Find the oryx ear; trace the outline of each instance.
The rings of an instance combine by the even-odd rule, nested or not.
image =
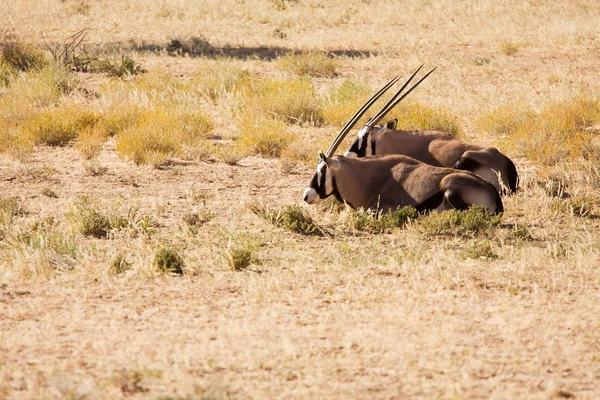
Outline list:
[[[397,125],[398,119],[394,119],[387,122],[386,127],[389,130],[395,130]]]
[[[327,165],[330,170],[334,171],[338,170],[341,164],[339,160],[332,158],[331,158],[326,161]]]

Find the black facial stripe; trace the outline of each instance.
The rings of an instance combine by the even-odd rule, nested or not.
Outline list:
[[[321,197],[325,197],[326,195],[326,186],[325,188],[326,182],[327,166],[325,163],[321,169],[321,180],[319,183],[319,188],[318,192]]]

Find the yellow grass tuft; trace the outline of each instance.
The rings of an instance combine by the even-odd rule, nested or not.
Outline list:
[[[268,157],[279,157],[284,150],[294,141],[295,137],[288,129],[285,123],[272,117],[249,110],[241,115],[238,122],[239,138],[239,148],[248,152]]]
[[[90,159],[97,156],[100,152],[102,146],[108,138],[108,135],[105,129],[98,125],[93,126],[89,125],[80,130],[77,142],[75,144],[75,148],[83,155],[85,159]]]
[[[68,144],[77,137],[80,131],[89,129],[97,123],[98,117],[96,113],[83,106],[77,105],[70,105],[60,108],[47,110],[33,116],[23,122],[23,130],[26,136],[29,136],[34,143],[52,146],[63,146]]]
[[[250,76],[249,72],[237,66],[224,62],[220,62],[213,64],[206,64],[192,81],[191,85],[197,85],[200,92],[204,95],[215,101],[226,93],[235,92],[239,90],[248,83]]]
[[[309,79],[303,78],[299,78],[289,81],[274,79],[257,79],[250,82],[245,91],[244,107],[255,109],[261,113],[275,117],[291,124],[304,122],[314,124],[322,123],[321,105],[319,100],[316,95],[314,88]]]
[[[326,52],[304,52],[300,54],[288,53],[279,60],[279,64],[282,69],[289,71],[297,75],[302,76],[306,75],[308,76],[325,77],[329,78],[336,75],[337,61],[327,56]]]
[[[131,159],[135,164],[150,164],[157,167],[165,164],[171,156],[180,155],[185,147],[202,142],[213,129],[213,124],[202,112],[194,110],[184,110],[166,107],[145,110],[136,124],[120,132],[117,136],[116,149],[121,156]]]
[[[503,54],[508,55],[506,56],[511,56],[515,55],[518,51],[520,47],[519,44],[509,41],[505,41],[501,43],[500,48]]]
[[[410,130],[437,130],[453,135],[451,136],[460,137],[462,130],[457,118],[448,111],[442,108],[436,107],[430,107],[416,103],[400,103],[397,107],[386,116],[387,120],[397,118],[398,122],[397,129]],[[380,122],[385,124],[385,121]]]

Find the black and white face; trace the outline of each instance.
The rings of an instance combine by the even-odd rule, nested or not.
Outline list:
[[[386,132],[395,130],[397,123],[397,119],[389,121],[385,126],[376,126],[369,128],[368,126],[364,126],[359,132],[355,140],[348,151],[344,154],[346,157],[353,158],[368,157],[376,154],[376,143]]]
[[[352,144],[350,148],[344,155],[350,158],[357,158],[366,157],[374,154],[373,149],[374,144],[371,139],[371,132],[379,127],[373,127],[369,129],[369,126],[364,126],[358,133],[357,137]]]
[[[316,204],[320,201],[330,196],[334,191],[332,178],[330,169],[325,161],[321,161],[318,165],[309,187],[304,190],[304,201],[310,204]]]

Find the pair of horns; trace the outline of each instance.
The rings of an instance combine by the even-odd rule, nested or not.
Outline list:
[[[342,129],[327,151],[324,155],[327,158],[331,157],[335,152],[349,131],[355,126],[358,121],[375,102],[401,78],[398,75],[391,80],[365,103],[348,122]],[[409,90],[402,94],[403,91],[424,65],[424,63],[416,70],[404,84],[392,97],[373,118],[370,119],[365,126],[370,128],[377,124],[384,117],[402,100],[438,67],[434,68],[413,85]],[[323,153],[319,153],[321,158]]]

